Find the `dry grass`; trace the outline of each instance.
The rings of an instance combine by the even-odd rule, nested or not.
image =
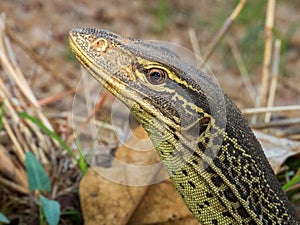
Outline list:
[[[52,183],[52,191],[48,194],[50,198],[59,200],[63,198],[64,202],[62,205],[63,209],[67,207],[79,207],[78,200],[76,203],[76,191],[78,183],[80,177],[80,173],[74,162],[65,153],[55,140],[41,131],[37,125],[21,117],[19,113],[23,112],[38,119],[50,130],[54,130],[51,124],[58,126],[65,127],[64,130],[71,130],[67,121],[58,120],[50,122],[45,113],[41,108],[40,103],[34,93],[24,76],[16,61],[16,57],[11,47],[10,41],[6,34],[5,21],[5,15],[1,13],[0,20],[0,61],[2,67],[0,71],[0,95],[2,128],[0,137],[1,141],[0,148],[0,203],[2,209],[7,208],[7,214],[11,214],[14,209],[13,223],[22,224],[29,224],[38,219],[38,215],[37,211],[38,207],[35,195],[31,195],[28,186],[27,175],[25,169],[25,152],[32,151],[42,164],[50,176]],[[56,99],[64,95],[59,95]],[[67,133],[60,135],[69,135]]]

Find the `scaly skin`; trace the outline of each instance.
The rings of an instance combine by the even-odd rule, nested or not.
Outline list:
[[[298,225],[299,221],[287,198],[283,192],[258,142],[238,108],[208,76],[184,61],[171,51],[154,43],[122,37],[107,31],[96,29],[72,29],[70,33],[70,45],[77,58],[92,76],[127,106],[146,130],[163,162],[169,171],[171,178],[186,204],[197,219],[203,224],[223,225],[230,224],[281,224]]]

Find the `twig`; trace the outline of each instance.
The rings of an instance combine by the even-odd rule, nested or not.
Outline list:
[[[259,123],[251,125],[251,127],[258,129],[261,129],[275,127],[279,127],[292,125],[296,125],[300,124],[300,118],[294,118],[290,119],[285,119],[274,121],[272,121],[268,123]]]
[[[17,64],[12,50],[8,39],[5,34],[5,14],[1,14],[0,21],[0,45],[1,43],[0,50],[0,58],[3,66],[17,86],[18,88],[34,108],[38,116],[41,120],[49,129],[53,130],[53,129],[50,123],[45,116],[41,113],[39,104],[33,92]]]
[[[16,154],[21,162],[24,163],[25,156],[24,155],[25,151],[31,149],[35,154],[41,156],[39,157],[45,165],[48,163],[45,153],[41,148],[45,142],[45,138],[36,127],[30,122],[21,120],[19,117],[18,112],[25,111],[36,115],[49,129],[53,130],[51,125],[46,116],[42,112],[37,99],[17,64],[14,53],[11,48],[9,40],[5,34],[5,14],[1,14],[0,19],[0,58],[2,67],[6,70],[8,79],[12,85],[10,91],[1,79],[0,82],[0,95],[5,101],[5,108],[11,120],[9,122],[5,118],[6,127],[5,127],[13,143]],[[32,141],[34,136],[34,132],[39,141],[39,148],[35,147]],[[28,147],[29,144],[31,148]]]
[[[296,138],[300,139],[299,136],[300,138],[300,127],[296,126],[292,126],[294,127],[290,127],[287,129],[283,129],[277,130],[273,133],[278,137],[286,137],[290,139],[296,139]]]
[[[28,188],[26,188],[15,183],[0,176],[0,183],[1,183],[6,186],[10,188],[23,194],[27,194],[25,195],[29,194],[29,192]]]
[[[11,140],[14,145],[16,150],[16,154],[20,160],[23,164],[24,166],[25,164],[25,155],[20,144],[18,140],[14,134],[14,133],[9,125],[8,120],[7,122],[6,118],[4,118],[2,119],[3,125],[9,136]]]
[[[272,32],[274,23],[275,7],[276,1],[274,0],[268,0],[267,9],[267,13],[265,25],[265,46],[263,63],[262,74],[262,78],[261,82],[262,84],[260,96],[260,107],[266,107],[268,88],[268,84],[270,73],[270,67],[272,51],[272,46],[273,34]]]
[[[60,100],[67,96],[68,96],[76,92],[76,88],[73,88],[69,90],[49,97],[41,100],[39,100],[39,104],[42,106],[52,103],[52,102]]]
[[[197,62],[202,62],[200,47],[198,43],[197,37],[196,34],[195,29],[191,29],[190,27],[189,31],[189,35],[193,50],[194,54],[195,53],[197,60]]]
[[[0,172],[10,179],[13,180],[24,187],[28,187],[28,185],[26,173],[23,167],[15,167],[15,165],[13,163],[11,158],[6,154],[3,146],[1,144],[0,146]]]
[[[289,135],[288,138],[292,140],[300,140],[300,134],[292,134],[294,135]]]
[[[288,192],[294,190],[299,190],[300,188],[300,183],[298,184],[296,184],[286,190]]]
[[[271,112],[275,112],[292,111],[300,111],[300,105],[292,105],[290,106],[283,106],[269,107],[251,108],[246,109],[242,110],[243,114],[247,115],[252,114],[264,113]]]
[[[48,72],[56,79],[61,82],[62,85],[69,89],[72,88],[70,80],[68,80],[66,76],[62,76],[58,74],[57,73],[54,69],[50,67],[48,63],[39,55],[27,46],[19,39],[16,36],[10,29],[6,28],[6,33],[11,40],[13,41],[25,51],[33,60]]]
[[[269,95],[267,105],[267,107],[272,107],[274,103],[275,96],[279,70],[280,56],[281,41],[280,40],[276,40],[275,45],[273,59],[272,70],[271,77],[271,81]],[[271,113],[269,111],[265,116],[265,121],[266,123],[270,122],[271,117]]]
[[[242,9],[243,9],[246,2],[246,0],[240,0],[238,4],[233,11],[229,17],[227,18],[222,27],[217,34],[210,43],[203,57],[203,62],[200,67],[204,67],[203,66],[208,60],[211,56],[220,40],[222,39],[225,34],[229,29],[236,18],[240,13]]]

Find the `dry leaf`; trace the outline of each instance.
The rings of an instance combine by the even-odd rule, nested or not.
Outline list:
[[[85,175],[80,184],[80,195],[82,208],[85,224],[90,225],[96,224],[99,225],[103,224],[118,225],[126,224],[144,196],[149,186],[136,187],[119,184],[120,183],[132,183],[136,182],[147,183],[151,183],[151,181],[161,167],[157,167],[157,171],[149,170],[149,174],[145,174],[142,176],[136,171],[138,173],[133,173],[132,168],[126,167],[127,163],[138,165],[146,165],[154,163],[158,160],[153,152],[154,151],[144,152],[133,151],[124,145],[118,149],[116,159],[124,163],[120,164],[115,160],[111,168],[90,168],[87,174]],[[142,139],[147,137],[146,133],[140,126],[134,131],[134,136]],[[143,141],[139,141],[135,140],[135,149],[141,148],[141,150],[145,148]],[[103,174],[107,177],[118,179],[118,183],[107,179],[102,176]]]
[[[253,132],[259,140],[263,148],[264,152],[268,159],[273,169],[276,174],[278,173],[281,166],[284,163],[286,159],[294,155],[299,154],[300,154],[300,142],[290,140],[286,138],[280,138],[273,136],[257,131]]]
[[[140,225],[155,224],[159,225],[184,224],[195,224],[199,225],[199,223],[194,217],[189,210],[185,205],[181,197],[170,180],[169,180],[153,185],[151,185],[146,195],[141,203],[135,212],[128,224],[133,225]]]
[[[152,179],[158,175],[162,177],[168,177],[162,167],[157,167],[156,175],[151,169],[148,174],[140,175],[137,170],[134,174],[126,167],[122,167],[115,162],[111,168],[90,168],[87,174],[85,175],[80,184],[80,195],[82,208],[85,224],[90,225],[108,224],[112,225],[139,224],[137,225],[148,224],[162,224],[166,225],[171,224],[199,224],[193,217],[183,202],[180,196],[171,182],[167,181],[147,186],[135,187],[116,183],[107,179],[102,176],[104,174],[108,177],[118,177],[119,182],[123,183],[137,181],[151,184]],[[118,149],[116,159],[120,161],[140,166],[143,165],[150,165],[155,163],[159,160],[155,151],[137,151],[136,149],[145,149],[149,148],[148,144],[144,140],[148,136],[142,127],[138,127],[133,134],[134,138]],[[126,146],[134,146],[134,150]]]

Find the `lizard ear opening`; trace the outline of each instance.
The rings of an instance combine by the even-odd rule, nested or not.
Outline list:
[[[204,116],[195,121],[194,123],[182,129],[183,136],[190,140],[197,141],[200,139],[207,137],[209,137],[211,118],[206,116],[206,117]],[[206,140],[204,141],[208,143],[209,140]]]
[[[206,130],[207,132],[208,128],[209,127],[210,127],[211,118],[209,117],[202,117],[199,121],[199,125],[200,129],[199,130],[199,136],[200,136],[205,133]]]

